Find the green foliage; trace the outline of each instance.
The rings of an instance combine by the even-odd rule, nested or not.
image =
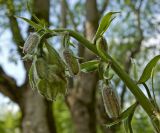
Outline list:
[[[139,107],[138,106],[137,110],[136,110],[132,120],[132,124],[133,132],[136,133],[144,133],[144,132],[148,133],[152,133],[153,131],[152,126],[149,120],[148,119],[147,114],[146,116],[146,112],[145,114],[144,111]]]
[[[137,108],[137,103],[134,104],[129,107],[124,111],[121,113],[119,117],[115,120],[110,121],[109,123],[109,120],[106,124],[106,126],[110,126],[109,127],[117,124],[121,122],[126,119],[128,119],[129,116],[133,113],[134,113],[136,106]]]
[[[151,76],[151,74],[153,70],[160,58],[160,55],[155,56],[152,60],[151,58],[151,60],[146,66],[138,82],[140,84],[145,83]]]
[[[29,72],[29,81],[31,86],[35,91],[35,87],[37,89],[39,93],[49,100],[55,100],[57,95],[60,94],[58,93],[65,94],[66,92],[66,86],[67,82],[65,76],[65,69],[64,64],[59,55],[54,48],[49,45],[51,44],[45,43],[44,47],[42,48],[43,52],[41,55],[34,55],[32,65]]]
[[[82,72],[86,72],[86,73],[94,71],[98,68],[99,60],[90,60],[92,61],[88,61],[80,64],[80,67]]]
[[[104,32],[106,31],[110,24],[113,20],[115,17],[112,17],[113,14],[120,13],[118,12],[110,12],[106,14],[102,17],[102,18],[100,22],[99,26],[94,38],[95,40],[102,36],[103,36]]]
[[[20,112],[14,113],[13,113],[9,111],[9,112],[7,111],[4,115],[0,117],[0,132],[3,133],[21,133],[20,126],[21,113]]]

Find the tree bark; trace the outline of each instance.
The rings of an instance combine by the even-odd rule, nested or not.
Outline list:
[[[24,116],[22,125],[22,129],[23,133],[51,133],[49,129],[48,123],[47,120],[47,107],[44,99],[39,94],[35,93],[34,94],[32,90],[28,85],[28,87],[25,91],[23,95],[23,100],[24,104],[23,106],[24,112],[23,110]]]

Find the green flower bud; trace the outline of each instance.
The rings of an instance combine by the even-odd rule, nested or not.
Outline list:
[[[71,76],[76,75],[79,73],[80,69],[79,64],[77,60],[73,55],[72,51],[69,49],[64,49],[63,54],[63,56],[69,70]]]
[[[24,44],[23,49],[23,53],[32,54],[34,53],[35,49],[38,45],[40,41],[40,37],[38,33],[34,32],[35,33],[30,33],[30,34]]]
[[[110,118],[116,119],[120,114],[121,112],[120,104],[119,101],[118,96],[117,96],[115,91],[109,86],[103,83],[103,87],[101,91],[102,91],[102,96],[106,112]]]
[[[97,39],[96,42],[96,46],[98,43],[99,47],[98,45],[97,49],[104,52],[107,52],[108,48],[107,42],[104,37],[101,37]]]

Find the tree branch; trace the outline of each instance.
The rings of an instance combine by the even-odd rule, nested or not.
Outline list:
[[[1,74],[0,81],[0,92],[4,95],[8,97],[13,101],[16,103],[19,103],[20,102],[21,94],[22,89],[16,85],[16,83],[14,79],[10,77],[5,74],[1,67],[0,68],[0,76]]]
[[[7,0],[6,3],[7,8],[8,12],[7,12],[9,20],[11,30],[14,42],[17,44],[19,53],[22,54],[20,47],[22,47],[24,43],[24,40],[20,32],[20,27],[19,29],[18,23],[15,17],[14,18],[15,12],[14,5],[12,0]]]

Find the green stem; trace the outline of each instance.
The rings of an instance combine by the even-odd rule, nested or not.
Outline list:
[[[150,117],[151,118],[155,115],[154,112],[155,109],[151,102],[149,100],[144,94],[141,90],[136,84],[129,76],[120,66],[108,53],[103,54],[98,52],[95,45],[93,44],[78,33],[74,31],[67,29],[54,29],[53,31],[58,33],[58,32],[62,33],[60,32],[69,32],[69,35],[76,39],[78,41],[85,47],[86,47],[92,51],[94,53],[100,57],[105,61],[108,62],[109,59],[111,62],[111,66],[112,68],[119,77],[121,78],[128,88],[136,98],[146,112]]]
[[[154,101],[152,97],[149,89],[147,85],[145,84],[147,83],[143,83],[144,88],[145,87],[149,100],[150,98],[151,103],[155,105],[154,102]]]

